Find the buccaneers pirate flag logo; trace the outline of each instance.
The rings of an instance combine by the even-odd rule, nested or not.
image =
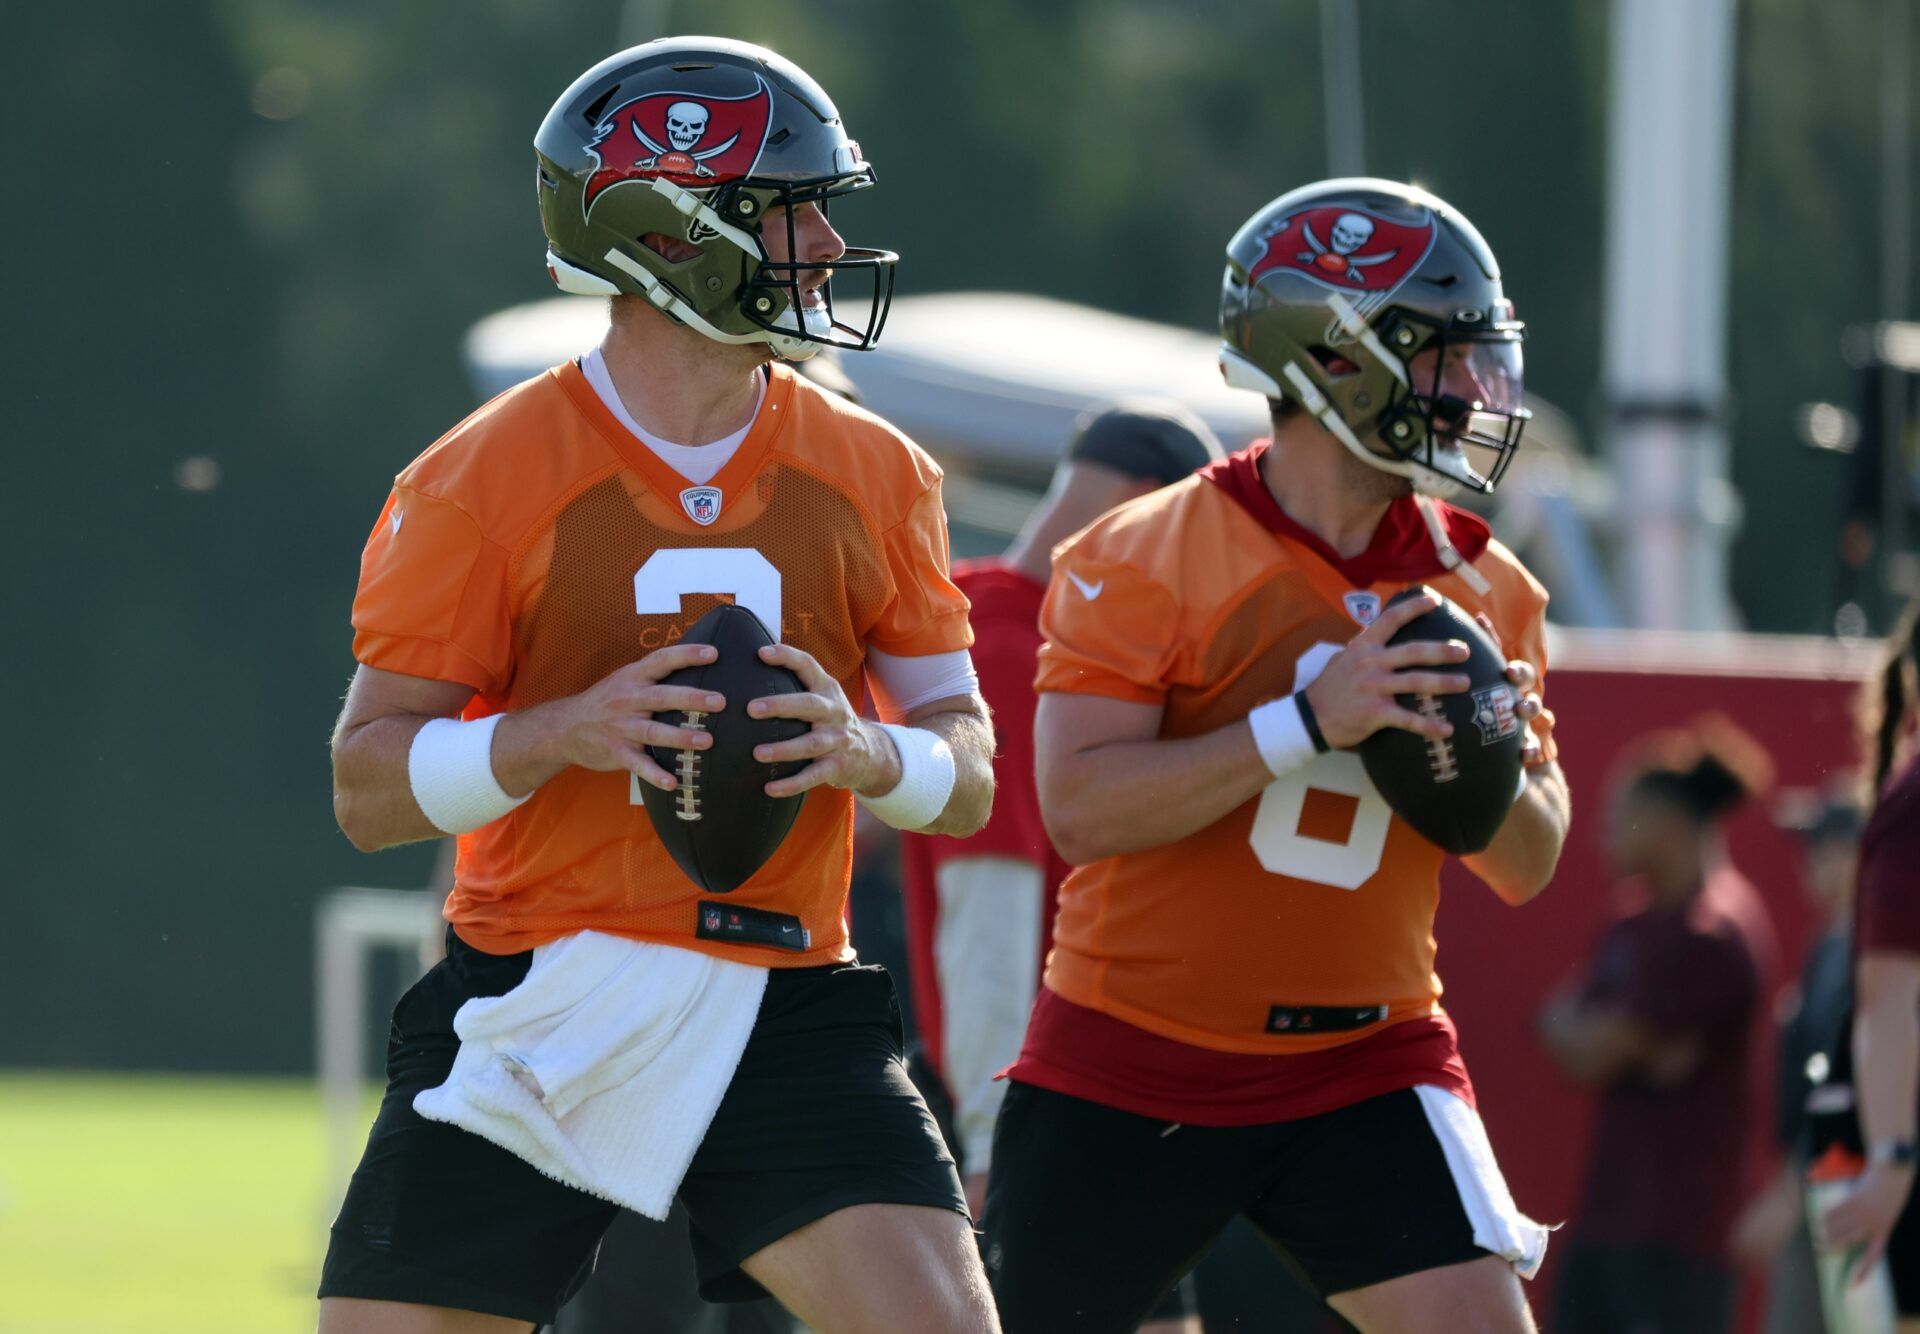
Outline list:
[[[1253,264],[1249,277],[1252,282],[1277,269],[1289,269],[1335,291],[1360,294],[1365,305],[1375,304],[1398,287],[1426,256],[1436,241],[1438,228],[1429,213],[1413,224],[1399,223],[1362,211],[1336,206],[1308,208],[1284,218],[1266,238],[1266,253]]]
[[[613,108],[596,127],[595,139],[587,146],[600,164],[587,180],[583,198],[588,209],[601,191],[623,181],[664,179],[686,188],[705,188],[750,174],[757,162],[771,127],[772,99],[770,87],[756,75],[755,91],[740,97],[724,98],[701,94],[668,92],[646,95]]]

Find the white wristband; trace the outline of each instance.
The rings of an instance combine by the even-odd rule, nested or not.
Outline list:
[[[1316,757],[1316,749],[1302,719],[1294,695],[1260,704],[1247,716],[1259,753],[1274,777],[1283,777],[1308,763]]]
[[[953,754],[945,741],[928,729],[894,724],[873,724],[892,738],[901,764],[901,779],[885,796],[857,798],[876,818],[897,829],[916,831],[934,822],[944,810],[957,779]]]
[[[532,794],[514,799],[499,786],[491,764],[491,741],[502,714],[468,722],[445,718],[430,719],[416,734],[409,751],[408,774],[413,796],[429,822],[446,834],[465,834],[490,823],[524,803]]]

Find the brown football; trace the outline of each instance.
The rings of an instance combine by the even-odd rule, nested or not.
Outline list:
[[[1505,678],[1506,655],[1471,614],[1442,596],[1440,606],[1400,628],[1390,642],[1463,640],[1471,653],[1466,663],[1437,669],[1469,676],[1469,690],[1457,694],[1396,696],[1401,707],[1450,720],[1454,730],[1448,738],[1431,740],[1396,727],[1383,727],[1357,746],[1368,777],[1391,808],[1421,835],[1450,854],[1482,851],[1492,840],[1512,806],[1519,783],[1524,727],[1517,713],[1520,695]],[[1415,587],[1396,593],[1387,605],[1433,590]]]
[[[807,722],[782,718],[752,719],[745,708],[752,699],[805,690],[798,678],[787,669],[762,662],[758,649],[775,642],[756,615],[742,606],[722,604],[700,618],[679,642],[714,645],[718,654],[712,663],[680,669],[664,678],[663,684],[714,690],[725,697],[726,707],[715,713],[664,711],[656,715],[662,722],[709,731],[714,743],[703,751],[648,746],[651,757],[679,780],[671,793],[642,782],[643,799],[657,835],[678,866],[705,893],[725,894],[739,888],[772,858],[797,818],[805,794],[782,798],[768,797],[763,785],[805,768],[804,760],[770,765],[753,758],[756,746],[796,738],[811,729]]]

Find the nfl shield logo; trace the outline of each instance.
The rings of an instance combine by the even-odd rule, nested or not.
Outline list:
[[[1345,607],[1354,621],[1362,627],[1369,625],[1377,618],[1381,604],[1381,598],[1375,593],[1362,591],[1351,591],[1343,595]]]
[[[1484,688],[1473,693],[1473,701],[1475,706],[1474,721],[1481,735],[1483,744],[1491,744],[1514,734],[1519,727],[1513,692],[1509,686],[1502,684]]]
[[[717,519],[722,503],[722,493],[719,488],[710,486],[698,486],[685,489],[679,494],[685,513],[697,523],[703,526],[709,525]]]
[[[703,911],[703,923],[706,930],[711,931],[719,931],[721,924],[721,915],[717,910],[709,909]]]

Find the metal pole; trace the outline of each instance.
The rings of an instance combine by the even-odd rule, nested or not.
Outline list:
[[[1615,0],[1612,9],[1603,377],[1609,450],[1618,482],[1619,574],[1629,624],[1648,628],[1714,630],[1729,628],[1728,551],[1740,506],[1728,482],[1726,410],[1726,310],[1734,0]]]
[[[1882,0],[1881,147],[1881,319],[1889,324],[1907,317],[1911,277],[1911,217],[1910,100],[1911,0]],[[1907,550],[1908,479],[1911,467],[1906,448],[1907,407],[1913,378],[1889,363],[1882,336],[1875,339],[1875,355],[1881,359],[1881,563],[1885,603],[1883,623],[1889,626],[1914,592],[1913,561]]]
[[[1333,177],[1364,175],[1364,125],[1358,0],[1321,0],[1322,67],[1328,170]]]
[[[623,47],[641,44],[655,39],[672,35],[666,28],[671,0],[625,0],[621,7],[617,39]]]

